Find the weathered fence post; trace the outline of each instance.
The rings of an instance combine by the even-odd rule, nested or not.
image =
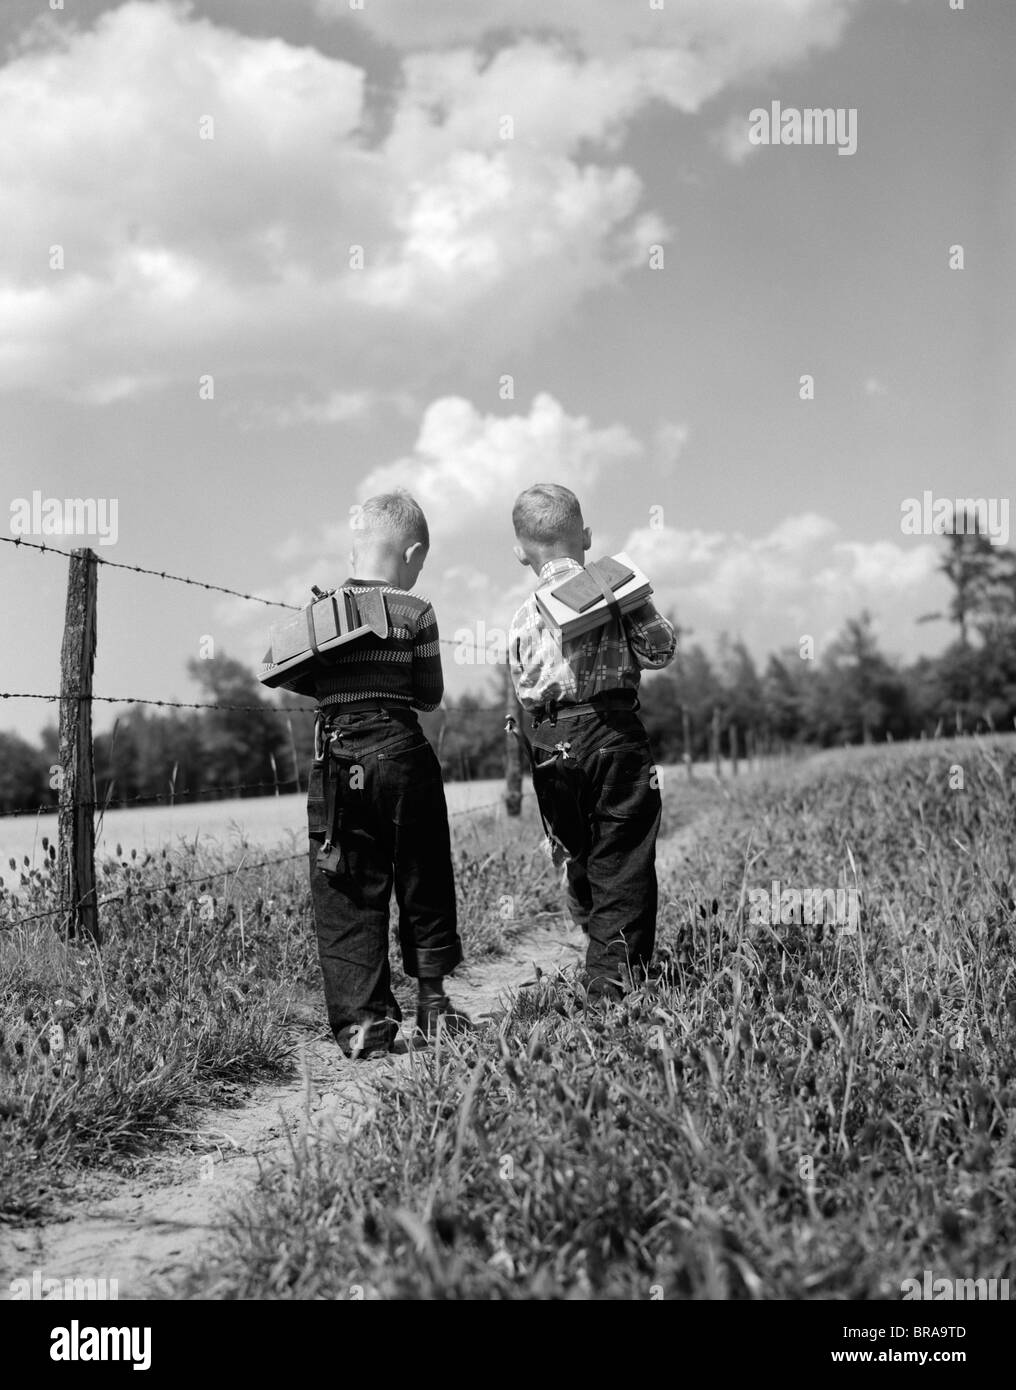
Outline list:
[[[80,933],[99,945],[100,939],[95,882],[95,791],[92,740],[92,685],[96,644],[97,560],[93,550],[82,548],[71,551],[61,662],[61,685],[59,739],[62,778],[60,788],[58,826],[61,905],[67,936],[72,939]]]
[[[736,723],[732,723],[729,727],[729,741],[731,765],[731,771],[733,776],[738,775],[739,748],[738,739],[738,729]]]
[[[517,816],[521,814],[522,798],[522,778],[521,751],[518,739],[513,734],[505,733],[505,801],[506,811],[509,816]],[[520,726],[523,716],[516,696],[509,665],[506,660],[504,667],[505,716],[512,716]]]
[[[693,757],[691,741],[690,717],[687,709],[682,709],[682,718],[683,758],[687,771],[688,779],[693,780]]]
[[[719,707],[714,707],[711,728],[711,745],[716,777],[720,779],[722,774],[721,759],[720,734],[721,722]]]

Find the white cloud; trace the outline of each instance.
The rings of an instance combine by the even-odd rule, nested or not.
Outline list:
[[[0,100],[8,136],[0,148],[0,213],[6,245],[0,285],[0,388],[35,387],[102,404],[166,382],[196,390],[199,375],[220,372],[238,392],[246,377],[278,384],[296,375],[310,400],[377,389],[421,389],[442,369],[504,370],[504,358],[556,325],[580,299],[646,264],[647,248],[668,230],[643,203],[643,186],[633,169],[609,160],[633,117],[653,98],[690,113],[729,83],[767,64],[792,62],[837,40],[852,0],[687,0],[660,10],[586,0],[554,9],[562,38],[548,39],[543,4],[511,0],[494,12],[478,4],[390,5],[374,0],[353,21],[408,49],[393,87],[390,129],[377,139],[365,103],[365,71],[308,47],[234,33],[165,0],[130,0],[85,30],[53,25],[0,68]],[[441,45],[476,42],[494,17],[497,27],[536,27],[542,38],[519,37],[493,54]],[[364,247],[363,269],[350,268],[350,247]],[[53,246],[63,247],[64,269],[49,268]],[[205,117],[214,119],[214,139],[198,138]],[[497,322],[497,334],[476,335],[476,323]],[[515,120],[514,139],[503,139],[505,114]]]
[[[510,532],[510,510],[519,491],[536,482],[556,481],[581,494],[597,484],[607,470],[623,470],[643,458],[642,444],[623,426],[593,427],[586,416],[570,417],[553,397],[543,393],[535,397],[528,415],[482,415],[468,400],[453,397],[437,400],[426,410],[412,455],[372,471],[358,489],[362,498],[400,485],[412,491],[427,513],[432,533],[438,536],[495,527]]]
[[[868,607],[877,618],[887,651],[914,656],[921,636],[915,620],[930,607],[944,606],[946,584],[938,572],[939,552],[930,542],[906,546],[890,542],[860,542],[844,539],[836,522],[813,513],[787,518],[766,535],[642,528],[630,534],[624,547],[649,573],[660,607],[676,609],[681,621],[706,643],[722,630],[743,638],[757,657],[798,642],[801,636],[811,634],[820,650],[838,633],[846,619]]]
[[[148,385],[193,382],[204,372],[262,376],[272,388],[295,374],[312,386],[311,400],[342,391],[415,386],[435,370],[489,361],[528,342],[593,288],[612,283],[645,259],[647,245],[666,234],[660,220],[639,209],[643,187],[631,168],[576,162],[571,147],[630,114],[637,101],[631,88],[599,115],[596,75],[532,44],[482,72],[479,58],[463,56],[460,85],[446,55],[409,59],[388,137],[372,145],[364,139],[364,72],[347,63],[277,40],[244,37],[164,3],[130,2],[56,44],[24,52],[0,68],[0,100],[9,137],[0,148],[0,214],[6,239],[0,282],[0,387],[35,386],[102,404]],[[525,90],[534,76],[546,87],[546,100],[514,142],[500,140],[497,123],[507,92]],[[478,342],[474,324],[497,317],[498,333]],[[561,129],[554,95],[576,109]],[[214,118],[214,139],[199,139],[200,122]],[[352,269],[350,247],[363,246],[363,269]],[[62,247],[63,269],[50,269],[52,247]]]

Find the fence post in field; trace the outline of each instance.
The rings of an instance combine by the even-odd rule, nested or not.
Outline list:
[[[739,746],[738,737],[738,729],[736,723],[731,723],[729,730],[729,743],[732,775],[736,776],[738,772]]]
[[[685,764],[689,780],[693,779],[693,760],[691,742],[690,717],[687,709],[682,709],[683,760]]]
[[[720,712],[718,707],[714,707],[711,728],[711,748],[717,780],[722,776],[721,761],[720,734]]]
[[[71,551],[62,651],[59,739],[61,774],[58,822],[58,857],[62,914],[69,939],[80,934],[100,944],[95,882],[94,774],[92,739],[92,685],[96,645],[97,561],[93,550],[82,548]]]
[[[521,814],[522,798],[522,779],[521,750],[518,739],[514,735],[505,733],[505,801],[506,811],[509,816],[517,816]],[[505,705],[505,715],[514,717],[520,727],[523,715],[516,696],[509,665],[506,660],[503,670]]]

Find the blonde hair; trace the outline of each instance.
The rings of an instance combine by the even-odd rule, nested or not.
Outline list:
[[[520,539],[536,544],[550,544],[583,529],[583,521],[581,507],[577,498],[569,489],[557,484],[535,484],[521,493],[513,505],[512,520],[516,534]]]
[[[421,542],[425,549],[429,549],[429,529],[425,514],[420,506],[408,492],[402,489],[396,489],[391,492],[377,495],[366,500],[354,513],[352,524],[354,532],[365,532],[384,533],[397,540],[400,545]]]

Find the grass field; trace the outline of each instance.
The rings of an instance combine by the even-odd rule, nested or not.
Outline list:
[[[1016,748],[1002,739],[827,754],[767,776],[668,788],[668,813],[681,836],[661,849],[660,976],[606,1011],[589,1010],[572,979],[539,979],[501,1021],[456,1046],[413,1054],[410,1069],[385,1083],[373,1118],[345,1142],[323,1129],[296,1137],[288,1160],[271,1166],[185,1291],[195,1297],[278,1298],[899,1298],[901,1282],[928,1269],[949,1277],[1006,1277],[1016,1234],[1016,901]],[[237,1076],[268,1076],[289,1065],[284,1022],[292,1000],[317,986],[302,862],[235,877],[202,903],[200,888],[171,886],[214,866],[201,846],[113,860],[104,877],[128,897],[106,910],[108,943],[99,955],[63,945],[40,927],[7,934],[0,963],[3,1020],[0,1184],[8,1217],[41,1210],[84,1164],[115,1161],[159,1140],[179,1116]],[[527,923],[557,910],[555,878],[538,852],[531,805],[521,827],[468,816],[454,823],[461,913],[473,957],[500,952]],[[827,923],[753,921],[748,893],[776,879],[787,887],[856,888],[861,908],[855,931]],[[25,892],[40,902],[50,889],[41,880]],[[515,910],[506,922],[497,905],[508,893]]]
[[[170,807],[153,805],[112,809],[103,814],[97,829],[97,851],[100,858],[115,855],[117,843],[123,848],[156,851],[196,840],[211,850],[225,850],[236,844],[266,847],[301,845],[306,826],[306,791],[300,794],[186,803]],[[0,819],[0,872],[5,872],[12,855],[21,866],[27,854],[30,866],[40,866],[43,858],[42,837],[56,838],[56,814]],[[504,792],[504,781],[449,782],[446,790],[449,811],[453,814],[498,801]]]

